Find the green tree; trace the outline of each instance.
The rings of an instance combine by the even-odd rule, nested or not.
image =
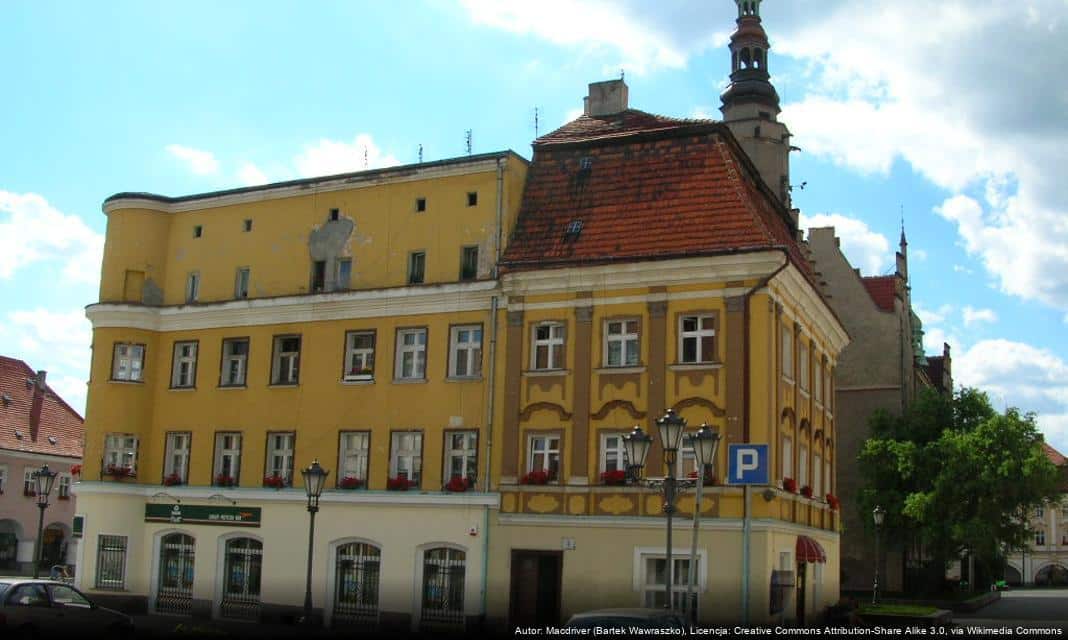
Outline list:
[[[880,411],[870,420],[871,434],[858,459],[865,478],[858,505],[865,515],[862,520],[872,527],[870,512],[877,503],[887,511],[882,538],[901,547],[925,570],[913,588],[927,591],[940,590],[948,562],[969,552],[976,560],[977,572],[989,577],[1001,572],[1005,554],[1024,547],[1029,539],[1026,514],[1057,495],[1058,471],[1041,450],[1042,436],[1031,413],[1023,414],[1013,407],[1001,415],[993,409],[986,394],[966,387],[950,398],[933,392],[924,392],[903,416],[897,417]]]

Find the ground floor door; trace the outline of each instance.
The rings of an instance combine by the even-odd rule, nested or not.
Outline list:
[[[511,558],[510,625],[515,627],[559,625],[561,621],[562,565],[563,556],[562,551],[513,550]]]
[[[797,566],[796,623],[799,626],[805,626],[806,622],[807,581],[806,576],[806,572],[807,562],[798,562]]]

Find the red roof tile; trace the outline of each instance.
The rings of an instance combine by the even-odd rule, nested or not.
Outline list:
[[[896,293],[897,276],[892,275],[890,276],[882,276],[862,277],[861,279],[873,301],[882,311],[893,312]]]
[[[788,225],[788,215],[759,183],[725,124],[704,120],[679,120],[628,109],[620,114],[598,117],[581,117],[536,140],[518,220],[501,263],[505,271],[627,260],[651,259],[783,248],[803,273],[812,279],[812,270]],[[566,233],[571,223],[582,224],[579,233]]]
[[[1053,464],[1059,467],[1065,466],[1068,462],[1064,455],[1059,452],[1047,443],[1042,443],[1044,452]]]
[[[34,395],[34,385],[28,382],[35,379],[37,373],[22,360],[0,356],[0,396],[5,396],[0,401],[0,449],[81,458],[83,453],[83,418],[65,402],[46,383],[42,402],[40,424],[36,440],[31,439],[30,418]],[[56,438],[56,444],[51,444],[49,436]],[[21,439],[16,436],[16,430],[22,433]]]

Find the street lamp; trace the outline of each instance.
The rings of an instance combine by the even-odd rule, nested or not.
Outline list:
[[[49,506],[48,499],[58,472],[51,471],[45,463],[42,468],[32,474],[35,484],[37,505],[39,509],[39,522],[33,564],[33,579],[39,578],[40,566],[42,561],[43,547],[42,543],[43,533],[43,522],[45,509]]]
[[[877,505],[873,510],[872,515],[875,527],[875,566],[873,586],[873,593],[872,604],[875,605],[877,601],[879,581],[880,537],[880,531],[885,519],[885,511],[882,507]]]
[[[306,590],[304,604],[304,621],[307,625],[312,623],[312,602],[311,589],[315,515],[319,508],[319,499],[323,490],[328,471],[321,467],[316,458],[311,465],[301,471],[307,496],[307,509],[310,515],[306,585]]]
[[[690,606],[690,619],[692,624],[697,625],[698,599],[696,585],[697,547],[700,515],[701,511],[701,496],[704,483],[704,471],[706,466],[715,462],[720,439],[720,434],[712,429],[707,423],[702,423],[697,432],[688,437],[688,444],[694,449],[699,469],[696,487],[693,520],[693,534],[691,543],[690,566],[688,586]]]
[[[672,524],[679,490],[694,487],[697,480],[685,478],[674,478],[674,471],[678,451],[687,422],[675,413],[673,409],[669,409],[656,423],[662,449],[665,475],[662,479],[642,478],[642,472],[653,438],[637,426],[623,438],[625,451],[629,461],[627,470],[628,480],[662,492],[664,501],[662,509],[666,516],[666,597],[665,608],[672,610],[673,565]],[[689,442],[694,448],[699,466],[703,474],[704,465],[713,461],[720,436],[703,424],[704,435],[690,437]]]

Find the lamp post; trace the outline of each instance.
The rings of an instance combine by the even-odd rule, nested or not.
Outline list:
[[[694,449],[698,464],[699,471],[696,486],[693,520],[693,532],[691,544],[690,565],[688,591],[689,589],[690,618],[692,624],[697,625],[698,596],[696,587],[697,575],[695,568],[697,564],[697,548],[700,516],[701,512],[701,500],[706,466],[715,462],[720,439],[720,434],[712,429],[707,423],[702,423],[696,433],[689,436],[690,446]]]
[[[321,467],[316,458],[311,465],[301,471],[307,496],[307,509],[310,515],[305,599],[304,604],[304,624],[312,624],[312,600],[311,589],[314,537],[314,528],[315,516],[319,508],[319,499],[323,490],[328,471]]]
[[[873,510],[872,515],[875,528],[875,566],[873,586],[873,592],[872,605],[877,604],[879,581],[880,551],[880,531],[885,519],[885,511],[882,507],[877,505]]]
[[[39,578],[43,551],[42,539],[43,535],[43,522],[45,509],[49,506],[48,499],[58,472],[51,471],[45,463],[41,469],[33,473],[36,494],[37,505],[39,509],[39,519],[37,536],[33,561],[33,579]]]
[[[627,470],[628,480],[662,492],[664,501],[662,509],[666,516],[666,597],[665,608],[669,610],[673,608],[672,592],[673,582],[672,524],[679,490],[694,487],[697,480],[675,478],[673,474],[679,448],[687,422],[671,409],[667,409],[665,415],[656,421],[662,447],[665,476],[661,479],[650,479],[641,477],[647,455],[653,439],[638,426],[623,438],[625,450],[629,461]],[[708,428],[708,435],[698,442],[691,435],[690,440],[694,447],[702,473],[705,465],[713,460],[719,437]]]

